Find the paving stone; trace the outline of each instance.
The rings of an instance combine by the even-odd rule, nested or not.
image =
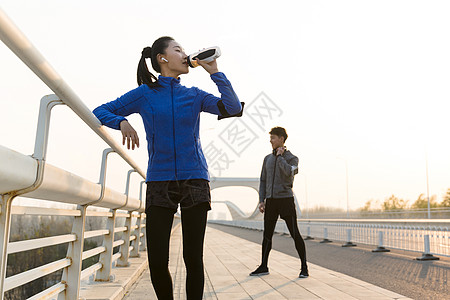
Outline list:
[[[298,278],[300,263],[298,258],[294,257],[272,250],[269,259],[270,274],[263,276],[249,276],[249,273],[257,267],[260,261],[261,245],[247,241],[215,229],[208,226],[205,241],[204,255],[205,269],[205,286],[204,299],[225,300],[272,299],[361,299],[368,300],[409,299],[409,298],[337,272],[329,270],[313,264],[309,264],[310,277],[305,279]],[[181,230],[178,225],[174,230],[171,238],[169,268],[172,275],[174,287],[174,300],[186,300],[185,289],[186,272],[182,256]],[[134,285],[128,284],[128,290],[117,294],[116,298],[109,299],[120,299],[120,295],[126,300],[157,299],[154,293],[145,259],[141,261],[146,269]],[[116,289],[120,289],[121,285],[116,282]],[[107,288],[112,290],[112,284]],[[101,294],[105,294],[103,288]]]

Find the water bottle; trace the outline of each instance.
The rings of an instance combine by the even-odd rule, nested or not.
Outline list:
[[[194,68],[200,65],[195,61],[196,57],[199,60],[206,62],[210,62],[219,57],[220,57],[221,53],[220,48],[216,46],[212,46],[214,47],[209,47],[192,54],[191,54],[187,57],[187,61],[190,67]]]

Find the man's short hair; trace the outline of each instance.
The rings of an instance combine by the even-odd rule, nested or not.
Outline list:
[[[269,133],[269,134],[274,135],[276,135],[280,137],[284,137],[284,141],[286,141],[288,137],[288,136],[285,129],[282,127],[273,127]]]

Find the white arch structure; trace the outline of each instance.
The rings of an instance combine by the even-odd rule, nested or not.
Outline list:
[[[259,178],[241,177],[213,177],[210,181],[211,190],[223,187],[248,187],[254,189],[259,195]],[[254,211],[249,215],[244,214],[240,208],[237,205],[230,201],[214,201],[214,203],[224,203],[227,207],[231,215],[233,220],[244,219],[254,219],[260,215],[258,205],[256,207]],[[300,217],[301,211],[295,193],[294,194],[294,200],[297,211],[298,217]]]

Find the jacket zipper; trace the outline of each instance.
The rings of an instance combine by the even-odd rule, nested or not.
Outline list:
[[[272,181],[272,187],[271,198],[274,198],[274,185],[276,170],[276,166],[278,155],[276,155],[275,158],[274,169]]]
[[[174,108],[173,91],[173,86],[171,81],[171,92],[172,108],[172,112],[173,130],[173,137],[174,157],[175,175],[175,179],[178,180],[177,177],[177,165],[176,150],[176,146],[175,131],[175,127],[174,112]]]

